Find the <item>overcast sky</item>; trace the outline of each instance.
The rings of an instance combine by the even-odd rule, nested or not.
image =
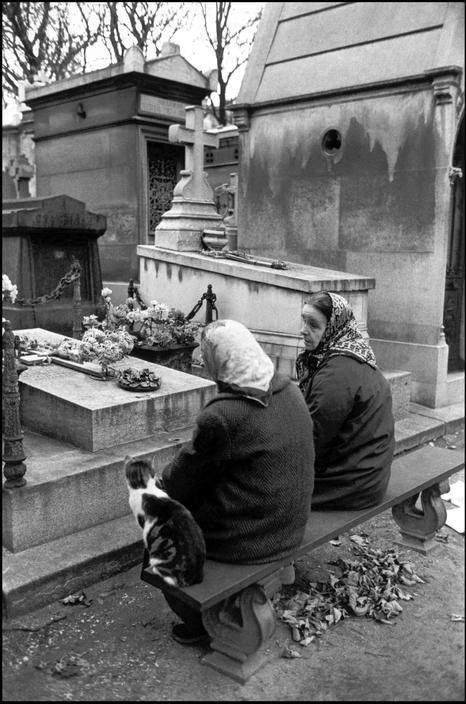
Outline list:
[[[188,25],[177,32],[172,41],[180,45],[180,51],[182,56],[203,73],[215,68],[215,55],[206,38],[201,16],[193,20]],[[230,13],[236,28],[240,22],[242,24],[257,13],[265,4],[264,2],[232,2],[234,12]],[[88,55],[89,59],[88,70],[90,71],[99,69],[109,65],[109,53],[96,47],[90,49]],[[245,68],[244,64],[233,76],[227,90],[227,99],[232,99],[238,94]],[[3,123],[17,122],[19,117],[17,106],[12,105],[3,110]],[[230,61],[226,61],[226,69],[231,70],[234,58],[230,56]],[[215,12],[215,2],[209,2],[208,5],[211,12]]]

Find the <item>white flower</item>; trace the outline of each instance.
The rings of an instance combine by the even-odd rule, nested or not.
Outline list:
[[[98,324],[98,319],[96,315],[92,314],[88,315],[90,316],[83,316],[83,321],[82,321],[84,326],[94,326]]]
[[[112,290],[107,287],[104,287],[101,292],[101,296],[104,298],[111,296],[112,292]]]
[[[6,274],[2,274],[2,298],[4,297],[3,293],[8,292],[11,300],[14,303],[18,294],[18,290],[16,285],[13,285],[9,278]]]
[[[6,274],[2,274],[2,291],[10,291],[13,287],[13,285],[9,278]]]

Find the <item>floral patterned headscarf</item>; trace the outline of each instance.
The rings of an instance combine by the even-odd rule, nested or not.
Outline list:
[[[297,356],[296,369],[299,386],[303,391],[322,363],[331,356],[338,355],[350,356],[368,364],[376,369],[376,359],[372,349],[369,344],[362,336],[357,326],[353,311],[346,300],[338,294],[327,292],[332,302],[332,312],[319,345],[315,350],[305,350]]]
[[[271,394],[271,381],[274,374],[274,366],[272,361],[263,350],[250,331],[239,322],[228,319],[216,320],[204,328],[201,338],[201,347],[202,355],[206,368],[213,380],[217,382],[219,390],[242,395],[266,405]]]

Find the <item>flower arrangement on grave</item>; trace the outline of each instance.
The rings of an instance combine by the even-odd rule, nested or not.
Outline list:
[[[111,374],[111,364],[122,359],[127,355],[129,355],[134,345],[134,339],[125,329],[103,330],[95,326],[91,326],[84,334],[81,341],[80,348],[81,357],[82,361],[95,362],[100,363],[104,378],[108,378]]]
[[[95,315],[83,317],[83,323],[86,328],[100,328],[104,330],[112,330],[125,329],[130,335],[134,336],[136,345],[147,345],[168,348],[175,345],[190,345],[196,343],[196,334],[202,324],[187,320],[183,312],[174,308],[169,308],[166,304],[153,300],[146,309],[142,309],[135,298],[127,298],[125,303],[115,306],[111,302],[111,289],[104,288],[101,295],[104,300],[105,310],[105,318],[99,321],[99,317]]]
[[[201,324],[186,320],[182,310],[173,308],[169,309],[165,304],[155,301],[151,301],[149,307],[141,313],[145,314],[140,325],[139,336],[143,344],[162,347],[168,347],[174,345],[188,345],[195,344],[196,340],[196,334]]]

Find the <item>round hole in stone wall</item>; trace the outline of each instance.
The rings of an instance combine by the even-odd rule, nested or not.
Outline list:
[[[341,135],[339,131],[335,129],[329,129],[324,135],[321,142],[323,151],[329,155],[333,155],[337,153],[341,148],[342,143],[342,139]]]

